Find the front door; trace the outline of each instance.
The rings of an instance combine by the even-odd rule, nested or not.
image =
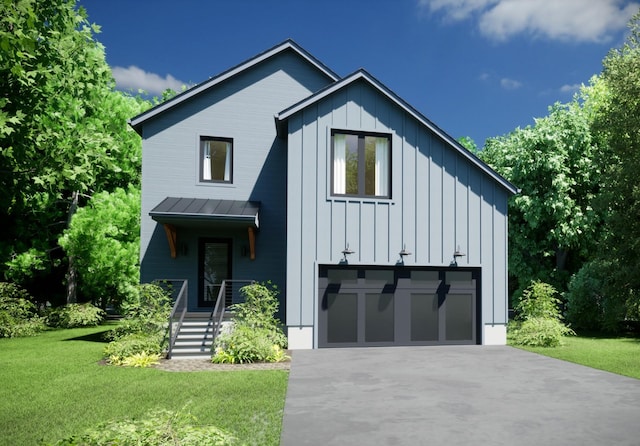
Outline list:
[[[232,243],[230,239],[219,239],[207,238],[199,240],[199,280],[198,307],[206,308],[210,308],[214,306],[223,280],[231,280],[231,263]]]

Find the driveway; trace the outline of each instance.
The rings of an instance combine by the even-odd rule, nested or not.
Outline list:
[[[294,351],[285,406],[281,446],[318,445],[564,445],[640,445],[640,381],[504,346],[436,346],[432,347],[407,347],[328,349]]]

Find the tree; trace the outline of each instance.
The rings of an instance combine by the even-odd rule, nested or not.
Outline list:
[[[0,0],[0,219],[3,223],[3,230],[0,234],[0,274],[28,286],[34,294],[39,294],[34,284],[41,284],[40,294],[48,294],[61,283],[66,265],[63,252],[57,247],[57,240],[68,221],[76,199],[81,203],[94,193],[139,182],[141,150],[139,137],[127,127],[126,119],[146,109],[149,104],[116,91],[111,72],[105,60],[104,49],[93,37],[100,29],[89,23],[84,8],[76,9],[74,0]]]
[[[591,128],[593,117],[590,93],[597,91],[597,79],[593,79],[593,86],[584,87],[578,97],[568,104],[556,104],[550,108],[548,116],[534,120],[536,125],[517,129],[508,135],[487,140],[485,148],[478,155],[523,191],[511,198],[509,204],[509,272],[512,279],[512,290],[521,290],[532,281],[539,280],[550,283],[560,290],[565,290],[571,274],[579,269],[595,248],[601,215],[592,208],[592,200],[600,188],[600,175],[594,164],[594,157],[600,146],[599,140],[592,135]]]
[[[598,109],[593,129],[606,140],[607,148],[599,159],[599,167],[603,173],[603,191],[598,202],[599,207],[607,212],[606,229],[599,251],[603,258],[614,263],[613,274],[606,291],[609,298],[615,297],[618,303],[625,308],[623,316],[639,318],[640,314],[640,184],[638,180],[640,169],[640,12],[631,19],[629,26],[631,32],[622,48],[611,50],[603,62],[602,78],[608,92],[607,101]]]
[[[73,257],[79,278],[79,289],[85,297],[104,308],[108,304],[118,305],[136,292],[136,286],[139,281],[139,265],[140,189],[131,185],[126,189],[118,188],[112,192],[101,192],[94,195],[85,207],[79,209],[72,219],[70,226],[58,241],[68,254]]]

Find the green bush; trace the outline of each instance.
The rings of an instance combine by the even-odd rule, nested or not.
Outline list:
[[[111,446],[115,445],[128,446],[174,446],[178,445],[201,446],[224,446],[237,444],[237,440],[230,434],[215,426],[203,426],[199,424],[197,418],[184,410],[175,412],[160,410],[150,413],[138,420],[111,421],[100,425],[80,435],[67,438],[54,443],[53,446]]]
[[[510,344],[515,345],[542,347],[555,347],[562,344],[562,337],[570,335],[575,335],[574,331],[567,327],[560,321],[556,319],[538,317],[534,317],[523,321],[511,321],[508,326],[508,339]]]
[[[46,320],[48,326],[59,328],[72,328],[96,326],[101,324],[107,314],[101,309],[96,307],[89,303],[81,304],[69,304],[56,308],[50,310],[47,315]]]
[[[567,303],[567,319],[577,330],[615,332],[620,331],[620,323],[625,317],[625,311],[627,296],[622,295],[621,291],[614,288],[612,278],[616,273],[616,269],[611,263],[600,260],[596,260],[585,264],[570,280],[566,295]]]
[[[36,307],[31,301],[28,292],[15,284],[11,283],[0,282],[0,337],[16,337],[33,336],[47,328],[42,317],[38,316]]]
[[[217,363],[243,363],[266,362],[281,362],[288,358],[280,346],[282,341],[277,333],[271,330],[264,328],[253,328],[246,325],[239,325],[233,327],[229,333],[220,335],[217,341],[217,345],[212,358],[212,362]]]
[[[535,280],[523,293],[522,298],[515,308],[517,316],[515,321],[511,321],[508,326],[508,342],[514,345],[549,347],[561,345],[563,336],[576,334],[562,322],[562,317],[559,307],[561,301],[557,298],[558,293],[552,285]]]
[[[234,305],[230,308],[234,313],[234,320],[230,331],[219,336],[213,347],[212,362],[217,363],[277,362],[287,359],[283,351],[287,346],[287,339],[283,332],[280,323],[275,317],[279,304],[277,297],[278,291],[275,286],[268,284],[251,284],[240,289],[245,299],[243,303]]]
[[[167,342],[166,336],[168,320],[171,310],[171,300],[167,291],[155,284],[141,284],[133,295],[121,304],[125,316],[119,325],[105,334],[105,338],[111,341],[104,350],[104,356],[111,365],[128,365],[137,366],[150,365],[151,357],[160,357],[165,350]]]
[[[161,355],[164,350],[164,334],[157,334],[131,333],[107,344],[103,352],[104,356],[111,365],[124,365],[128,358],[141,354],[154,355]]]

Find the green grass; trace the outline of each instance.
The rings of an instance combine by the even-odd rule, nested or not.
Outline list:
[[[105,345],[100,340],[100,333],[109,328],[103,327],[50,331],[33,338],[0,339],[0,445],[37,445],[42,441],[51,442],[79,433],[102,422],[130,417],[139,417],[154,409],[180,410],[187,405],[189,411],[204,425],[213,424],[230,432],[238,438],[250,444],[275,445],[279,443],[288,373],[284,371],[192,372],[169,372],[153,369],[139,369],[100,365],[101,353]]]
[[[565,345],[553,348],[531,347],[518,347],[529,351],[607,371],[635,378],[640,379],[640,338],[620,337],[610,338],[577,336],[564,338]]]

